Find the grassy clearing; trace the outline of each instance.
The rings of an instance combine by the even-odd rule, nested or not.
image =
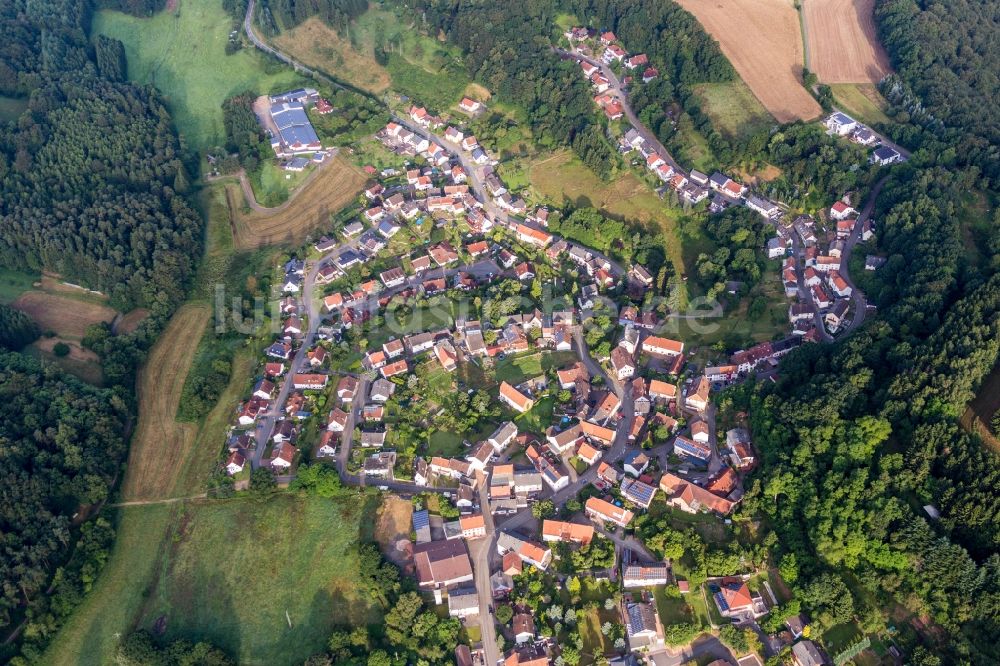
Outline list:
[[[355,499],[325,500],[284,495],[265,503],[243,500],[131,507],[123,508],[118,538],[111,559],[91,594],[57,638],[42,662],[54,664],[111,664],[117,636],[137,626],[149,629],[162,617],[166,639],[210,640],[222,647],[243,664],[301,663],[306,657],[322,649],[335,623],[367,624],[380,617],[356,588],[357,562],[354,548],[361,534],[363,516],[374,515],[375,507]],[[290,629],[286,621],[285,611],[293,621]]]
[[[301,172],[293,172],[282,169],[276,161],[266,161],[261,164],[261,169],[250,177],[251,184],[257,204],[267,207],[276,207],[288,201],[303,184],[316,167],[312,166]]]
[[[676,144],[678,148],[674,152],[677,159],[688,168],[700,170],[705,173],[711,173],[716,162],[716,158],[707,140],[694,126],[689,117],[683,116],[678,123]]]
[[[614,643],[602,634],[601,627],[605,621],[621,621],[616,610],[607,611],[601,607],[588,609],[578,615],[578,622],[580,634],[583,641],[583,653],[596,656],[614,654]]]
[[[189,304],[178,310],[151,351],[138,377],[139,418],[137,428],[132,441],[125,478],[122,488],[122,497],[127,500],[146,500],[172,497],[179,471],[188,460],[197,439],[197,426],[180,423],[175,420],[183,385],[193,360],[197,344],[178,344],[180,340],[199,340],[208,323],[211,310],[207,305]]]
[[[223,9],[221,0],[181,0],[175,11],[163,11],[149,18],[140,18],[113,11],[95,12],[91,34],[103,34],[123,42],[127,53],[129,75],[132,80],[155,85],[165,96],[177,126],[189,145],[199,150],[215,145],[224,137],[221,104],[229,96],[249,89],[262,93],[274,92],[301,84],[304,80],[287,67],[266,58],[254,49],[247,48],[227,57],[225,50],[230,30],[234,29],[234,21]]]
[[[687,602],[683,596],[668,596],[665,586],[656,586],[654,590],[654,597],[661,620],[665,626],[683,623],[699,624],[699,619],[692,608]],[[697,589],[693,594],[697,595]]]
[[[39,278],[38,274],[31,274],[4,268],[0,270],[0,303],[9,304],[15,300],[25,292],[32,288]]]
[[[728,137],[741,139],[770,127],[775,121],[755,97],[745,83],[741,79],[732,82],[702,84],[694,87],[695,94],[701,100],[703,109],[718,130]]]
[[[966,251],[966,257],[974,266],[982,266],[987,257],[983,252],[983,248],[988,246],[989,237],[992,232],[991,213],[992,206],[990,197],[985,192],[978,190],[971,190],[963,193],[960,207],[957,212],[963,244]]]
[[[874,84],[831,84],[831,88],[836,104],[849,114],[867,124],[890,123],[891,119],[884,112],[888,105]]]
[[[699,321],[701,328],[695,329],[682,320],[680,323],[685,339],[695,346],[708,347],[722,340],[730,348],[738,348],[773,339],[786,333],[788,329],[787,312],[789,302],[785,295],[778,274],[777,261],[768,265],[757,285],[752,288],[747,296],[739,300],[735,308],[728,310],[720,320],[703,319]]]
[[[518,384],[530,378],[536,377],[553,368],[559,368],[574,362],[577,358],[574,352],[550,352],[543,353],[539,352],[531,354],[509,357],[497,362],[495,368],[495,374],[497,382],[506,381],[514,385]]]
[[[387,68],[391,76],[394,89],[420,103],[435,109],[446,109],[455,104],[470,81],[468,75],[457,62],[451,63],[437,71],[429,71],[423,67],[414,64],[404,57],[392,53],[388,61]]]
[[[553,415],[555,403],[555,397],[549,396],[537,400],[534,406],[529,411],[519,415],[514,419],[518,426],[521,432],[529,432],[539,434],[544,433],[546,429],[553,424]]]
[[[39,339],[24,349],[24,352],[54,363],[69,373],[88,383],[98,386],[103,386],[103,372],[99,357],[93,351],[83,348],[79,343],[57,337]],[[53,349],[60,341],[69,347],[69,353],[64,356],[57,356]]]
[[[665,235],[667,255],[678,273],[693,274],[696,255],[691,256],[679,231],[679,222],[684,213],[679,209],[669,207],[644,183],[630,171],[609,182],[602,181],[585,165],[568,151],[561,151],[543,159],[534,161],[528,165],[530,188],[529,193],[558,207],[569,204],[575,207],[596,207],[608,216],[646,227],[658,228]]]
[[[0,121],[11,122],[16,122],[21,115],[28,107],[28,98],[17,98],[4,96],[0,96]]]
[[[286,203],[266,213],[253,212],[247,208],[239,185],[231,183],[226,186],[226,195],[230,218],[234,231],[237,250],[247,250],[275,244],[296,245],[304,241],[308,235],[329,225],[333,215],[354,201],[366,181],[365,173],[338,154],[330,164],[324,166]]]

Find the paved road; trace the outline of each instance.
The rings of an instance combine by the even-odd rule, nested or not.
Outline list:
[[[629,102],[620,80],[611,68],[600,59],[593,58],[574,51],[567,51],[556,47],[554,51],[562,56],[581,61],[586,62],[599,68],[601,72],[610,82],[610,87],[607,93],[618,100],[622,105],[625,116],[634,129],[642,136],[645,141],[654,147],[659,155],[678,173],[687,173],[654,135],[642,122],[634,112]]]
[[[854,314],[847,331],[852,331],[859,327],[864,321],[867,313],[867,300],[865,294],[857,287],[850,274],[850,259],[856,245],[860,241],[864,224],[871,216],[878,196],[887,181],[888,176],[884,176],[874,185],[867,201],[862,209],[852,232],[846,242],[842,257],[840,273],[843,278],[852,289],[851,297],[854,309]]]
[[[489,611],[493,603],[490,560],[490,553],[495,551],[496,531],[493,517],[489,509],[488,494],[488,485],[485,477],[480,475],[479,482],[480,510],[483,514],[486,530],[486,537],[468,542],[474,573],[474,580],[478,595],[480,608],[479,619],[480,632],[486,664],[492,666],[500,661],[500,651],[496,641],[496,632],[493,614]]]

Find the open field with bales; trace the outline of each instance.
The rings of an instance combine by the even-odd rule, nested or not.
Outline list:
[[[700,0],[678,0],[679,4],[693,14],[719,43],[723,52],[763,106],[781,123],[820,116],[821,107],[802,85],[803,49],[798,14],[789,0],[731,0],[725,3],[707,2]]]
[[[117,638],[136,628],[162,630],[164,639],[208,640],[221,647],[241,664],[301,663],[310,655],[322,650],[336,623],[362,625],[379,620],[379,613],[357,585],[358,569],[356,546],[364,531],[367,539],[371,530],[361,519],[375,513],[374,499],[323,499],[284,495],[263,503],[245,499],[122,507],[119,532],[109,563],[96,581],[94,588],[55,640],[41,662],[55,665],[94,666],[113,663]]]
[[[224,11],[221,0],[177,0],[175,9],[164,10],[149,18],[141,18],[109,10],[95,12],[91,33],[112,37],[124,43],[128,61],[128,78],[140,83],[155,85],[165,97],[180,132],[190,147],[202,150],[220,143],[225,138],[221,105],[227,97],[249,90],[264,94],[294,87],[305,80],[285,66],[266,58],[255,49],[245,48],[230,55],[224,53],[230,34],[237,26],[233,18]]]
[[[878,40],[873,15],[874,0],[803,0],[802,5],[802,16],[808,56],[808,67],[824,83],[877,83],[891,70],[888,56]]]
[[[337,156],[332,163],[322,167],[308,183],[304,185],[284,204],[265,213],[250,210],[239,185],[234,183],[225,186],[231,224],[238,249],[243,250],[284,243],[293,244],[301,243],[311,232],[329,223],[332,215],[351,203],[360,192],[366,180],[364,173],[341,156]]]
[[[122,497],[126,500],[153,500],[171,497],[177,472],[185,461],[197,438],[197,428],[194,424],[179,423],[175,419],[182,389],[196,351],[197,344],[209,320],[211,310],[207,305],[188,305],[181,308],[173,317],[156,344],[152,348],[138,378],[139,420],[131,445],[126,474],[122,488]]]

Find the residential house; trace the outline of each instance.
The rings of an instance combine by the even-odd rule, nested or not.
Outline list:
[[[829,213],[831,219],[837,221],[844,221],[857,214],[856,210],[842,200],[837,200],[831,207]]]
[[[226,472],[229,476],[233,476],[243,471],[246,462],[245,457],[240,451],[232,451],[227,459],[225,467]]]
[[[685,347],[683,342],[655,336],[649,336],[642,342],[642,351],[651,355],[661,357],[672,357],[680,355]]]
[[[826,118],[824,123],[830,132],[839,136],[847,136],[858,127],[858,123],[852,118],[841,112],[835,112]]]
[[[623,607],[624,615],[623,620],[625,624],[629,648],[634,652],[658,650],[664,646],[664,632],[658,616],[655,603],[651,600],[638,602],[632,601],[624,602]]]
[[[386,434],[385,432],[373,431],[361,431],[360,444],[363,448],[382,448],[385,442]]]
[[[337,388],[337,396],[342,402],[347,403],[352,402],[356,393],[358,386],[358,379],[351,376],[345,376],[340,379]]]
[[[899,152],[892,148],[887,146],[882,146],[874,150],[869,160],[870,163],[879,165],[880,166],[886,166],[901,161],[902,157]]]
[[[287,471],[292,465],[297,449],[293,442],[285,440],[280,442],[275,445],[272,451],[272,457],[269,463],[272,468],[277,471]]]
[[[795,666],[825,666],[828,662],[813,642],[809,640],[802,640],[792,645],[792,661]]]
[[[329,379],[328,375],[318,374],[299,373],[292,376],[293,387],[300,390],[319,390],[325,388]]]
[[[616,346],[611,353],[611,365],[616,377],[620,380],[623,380],[631,377],[635,374],[636,366],[632,356],[623,346]]]
[[[644,509],[648,509],[655,495],[657,488],[638,480],[625,477],[621,482],[620,489],[624,498],[633,504]]]
[[[542,528],[542,537],[544,541],[563,541],[583,545],[588,545],[594,537],[594,526],[553,520],[544,520]]]
[[[697,442],[686,437],[678,435],[675,439],[674,446],[674,454],[685,457],[706,465],[711,458],[712,452],[710,445]]]
[[[485,537],[486,533],[485,521],[482,514],[472,514],[459,517],[459,520],[462,537],[468,540]]]
[[[660,562],[653,564],[628,563],[622,565],[622,584],[627,589],[664,585],[668,584],[670,577],[669,569],[665,563]]]
[[[448,608],[449,616],[461,619],[479,615],[480,611],[478,593],[475,587],[451,588],[448,593]]]
[[[444,540],[418,544],[413,548],[413,556],[419,587],[423,589],[439,589],[473,581],[472,565],[464,542],[460,540]]]
[[[636,449],[628,450],[623,458],[623,463],[625,472],[637,478],[643,474],[650,463],[650,459],[642,450]]]
[[[515,554],[523,563],[530,564],[543,572],[551,562],[552,553],[549,548],[533,542],[515,533],[500,531],[497,537],[497,550],[500,555],[511,553]]]
[[[590,497],[585,504],[585,512],[588,517],[595,520],[613,523],[622,527],[627,527],[634,517],[634,513],[627,509],[615,505],[607,501],[596,497]]]
[[[685,405],[690,409],[702,412],[708,407],[710,390],[710,383],[707,377],[702,376],[698,381],[693,392],[689,393],[686,397],[685,401]]]
[[[522,413],[529,411],[534,406],[534,400],[517,389],[505,381],[501,383],[499,395],[500,400],[508,405],[517,412]]]
[[[328,417],[326,430],[332,432],[342,432],[345,430],[349,417],[349,413],[339,408],[335,408],[328,413]]]
[[[726,436],[726,443],[732,463],[738,469],[747,469],[752,466],[755,460],[753,452],[749,433],[744,429],[739,428],[727,431]]]
[[[363,472],[366,477],[375,477],[393,480],[393,472],[396,460],[396,453],[391,451],[373,454],[365,459],[363,466]]]
[[[730,513],[735,503],[720,497],[697,485],[670,473],[666,473],[661,477],[659,485],[666,495],[667,504],[689,513],[697,513],[702,510],[712,511],[720,515],[726,515]]]
[[[649,381],[648,396],[654,400],[669,402],[676,399],[677,391],[676,385],[659,380],[654,379]]]
[[[396,385],[384,378],[379,378],[372,383],[369,394],[369,399],[378,403],[386,403],[394,393]]]
[[[602,457],[603,453],[600,449],[593,446],[586,442],[581,442],[576,454],[578,458],[589,465],[592,465]]]

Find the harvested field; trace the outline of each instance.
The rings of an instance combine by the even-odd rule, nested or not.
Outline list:
[[[291,199],[278,208],[250,211],[238,184],[226,185],[226,195],[236,247],[241,250],[258,248],[275,244],[297,244],[302,242],[309,233],[329,223],[332,215],[353,201],[367,180],[363,172],[339,154],[332,162],[317,170],[311,180],[302,186]]]
[[[808,66],[823,83],[876,83],[890,71],[889,57],[878,40],[873,17],[874,0],[803,0],[802,5],[803,20],[808,58]]]
[[[170,497],[175,488],[178,468],[187,458],[196,441],[197,425],[177,422],[175,418],[183,386],[195,354],[197,344],[210,318],[211,309],[206,305],[186,305],[177,311],[159,339],[150,352],[137,380],[139,407],[138,425],[132,441],[122,493],[123,500],[139,500],[160,499]]]
[[[350,84],[373,93],[381,93],[389,87],[391,81],[388,71],[375,61],[371,44],[359,44],[356,49],[351,42],[316,17],[311,17],[292,29],[284,31],[270,40],[277,48],[288,53],[304,64],[330,72]]]
[[[799,18],[790,0],[678,0],[679,4],[692,13],[720,44],[723,51],[754,95],[779,122],[789,122],[799,119],[813,119],[821,113],[821,107],[802,86],[803,51]]]
[[[35,321],[43,332],[52,331],[61,337],[72,340],[82,340],[88,327],[95,323],[112,321],[117,313],[112,307],[95,302],[90,302],[69,297],[35,291],[31,291],[23,294],[14,301],[11,306],[24,312]]]

